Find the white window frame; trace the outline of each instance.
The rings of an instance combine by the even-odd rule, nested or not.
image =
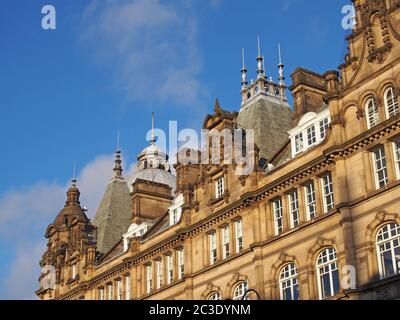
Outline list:
[[[131,298],[131,278],[129,274],[127,275],[125,275],[125,300],[130,300]]]
[[[293,263],[289,263],[281,269],[279,278],[279,282],[280,300],[286,300],[284,293],[286,289],[290,290],[291,296],[291,300],[295,300],[299,300],[299,290],[297,268],[295,264]],[[296,291],[297,291],[297,299],[294,299]]]
[[[383,279],[400,274],[400,254],[396,256],[395,249],[400,250],[400,225],[394,222],[392,222],[384,225],[378,230],[376,238],[376,248],[380,278]],[[388,275],[383,262],[383,253],[390,252],[392,262],[393,274]]]
[[[326,138],[329,127],[329,118],[327,117],[319,121],[319,137],[321,141],[325,139]]]
[[[367,125],[368,129],[374,127],[380,123],[379,112],[376,102],[374,97],[369,97],[365,104],[365,112],[367,120]]]
[[[292,229],[296,227],[300,224],[300,218],[299,201],[298,192],[299,191],[295,190],[290,193],[289,194],[289,208],[290,222],[290,226]]]
[[[162,287],[163,283],[163,263],[162,259],[156,261],[156,271],[157,275],[156,288],[159,289]]]
[[[307,221],[310,221],[315,218],[318,214],[317,210],[316,193],[314,182],[315,181],[309,181],[304,187],[304,191],[306,210],[306,215]],[[309,209],[313,207],[314,212],[313,212]],[[307,187],[311,187],[312,190],[308,190],[310,189]]]
[[[248,300],[248,295],[243,299],[244,294],[245,294],[248,289],[248,285],[247,280],[236,285],[233,292],[233,300]]]
[[[214,292],[210,294],[207,300],[212,301],[217,301],[221,300],[221,296],[220,292]]]
[[[209,234],[209,249],[210,261],[210,265],[214,265],[217,261],[217,234],[215,230]]]
[[[321,180],[321,184],[323,196],[323,201],[324,211],[325,215],[327,213],[334,208],[334,202],[333,185],[332,174],[329,172],[323,176]]]
[[[396,175],[397,179],[400,179],[400,138],[399,138],[392,143],[394,158],[395,167]]]
[[[376,189],[378,190],[385,187],[388,183],[389,182],[388,173],[388,165],[385,150],[384,145],[381,145],[372,150],[373,164],[375,180]],[[382,171],[383,175],[383,179],[380,179],[379,175]]]
[[[234,222],[235,230],[235,249],[237,254],[240,253],[243,249],[243,223],[242,219],[239,219]]]
[[[299,132],[301,133],[296,134],[294,138],[295,155],[303,151],[304,149],[304,137],[303,132]]]
[[[340,291],[340,285],[339,276],[338,263],[336,254],[336,250],[332,247],[330,247],[325,249],[320,252],[317,258],[316,265],[317,282],[318,286],[319,298],[321,300],[329,297],[334,296]],[[329,280],[329,284],[330,294],[326,296],[323,288],[323,276],[328,274]],[[338,274],[337,278],[338,282],[338,292],[333,291],[335,287],[334,283],[334,279],[333,274],[337,272]]]
[[[166,256],[167,260],[167,284],[171,284],[174,280],[174,266],[173,259],[173,255],[171,252],[171,254]]]
[[[315,124],[314,124],[310,126],[306,129],[307,136],[306,134],[307,140],[307,146],[310,147],[311,147],[317,144],[317,135],[316,131]]]
[[[122,285],[121,280],[116,280],[116,286],[117,300],[122,300],[122,296],[123,294],[122,289]]]
[[[221,229],[222,247],[222,258],[225,259],[230,256],[230,227],[228,224]]]
[[[216,199],[218,199],[224,196],[225,190],[225,181],[224,177],[221,177],[216,180],[215,185]]]
[[[283,213],[282,198],[278,198],[273,201],[273,204],[274,220],[275,234],[276,236],[282,233],[284,229]]]
[[[146,293],[149,294],[152,292],[153,288],[153,271],[152,264],[148,264],[147,266],[146,264]]]
[[[183,279],[184,275],[184,250],[183,248],[177,251],[178,263],[178,280]]]
[[[391,118],[395,116],[400,113],[398,97],[395,95],[395,91],[392,85],[385,89],[384,95],[384,99],[386,115],[387,119]],[[391,92],[391,96],[388,96],[389,92]]]

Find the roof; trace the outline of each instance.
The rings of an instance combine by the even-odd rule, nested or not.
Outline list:
[[[126,232],[131,222],[131,218],[133,209],[128,186],[125,180],[121,179],[114,179],[109,184],[97,210],[93,223],[97,228],[97,250],[102,253],[106,253],[122,239],[122,235]]]
[[[155,168],[147,168],[149,169],[138,170],[128,179],[128,183],[130,191],[132,191],[132,186],[138,179],[153,182],[171,186],[173,195],[176,188],[176,177],[171,173],[163,169]]]

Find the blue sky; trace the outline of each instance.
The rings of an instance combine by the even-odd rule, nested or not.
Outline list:
[[[151,112],[156,111],[156,126],[166,131],[169,119],[178,121],[178,128],[192,128],[199,129],[206,113],[212,111],[214,99],[218,97],[223,107],[232,110],[238,110],[240,103],[240,86],[241,48],[245,47],[249,78],[255,75],[257,34],[260,38],[268,75],[277,78],[277,44],[281,42],[286,70],[287,83],[296,67],[301,66],[320,72],[336,68],[342,61],[347,47],[344,38],[347,32],[341,28],[342,7],[351,2],[346,0],[271,0],[267,1],[189,0],[184,1],[142,0],[75,1],[59,0],[3,0],[0,15],[0,146],[2,150],[0,184],[0,298],[33,298],[39,271],[36,264],[44,247],[43,233],[62,207],[74,160],[77,165],[83,201],[92,217],[111,173],[112,155],[116,145],[116,131],[120,131],[125,164],[129,169],[137,154],[147,144],[145,136],[151,124]],[[57,30],[46,31],[41,28],[42,8],[46,4],[54,5],[57,11]]]

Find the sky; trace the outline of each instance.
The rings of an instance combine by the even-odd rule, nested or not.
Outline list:
[[[238,111],[240,107],[241,51],[244,47],[250,80],[256,73],[257,35],[260,37],[267,75],[277,79],[278,43],[281,43],[287,83],[290,84],[290,74],[299,66],[321,73],[337,68],[342,62],[347,49],[345,37],[348,32],[342,28],[342,7],[349,4],[351,0],[239,0],[79,0],[2,0],[0,11],[0,165],[0,290],[0,299],[34,299],[40,271],[38,262],[46,246],[44,231],[63,207],[75,162],[82,204],[88,208],[88,215],[92,218],[112,174],[113,154],[116,148],[119,130],[126,176],[130,175],[138,153],[147,146],[146,135],[151,127],[151,113],[155,112],[155,126],[167,132],[169,121],[177,121],[178,129],[191,128],[199,130],[206,114],[212,112],[215,99],[219,99],[223,108]],[[42,7],[51,4],[56,10],[56,30],[42,29]]]

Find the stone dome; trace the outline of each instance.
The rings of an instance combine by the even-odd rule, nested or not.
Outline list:
[[[172,188],[172,193],[174,193],[176,186],[176,177],[170,172],[163,169],[157,168],[149,168],[145,169],[137,170],[128,180],[128,186],[132,192],[132,185],[138,180],[142,180],[154,182],[167,185]]]

